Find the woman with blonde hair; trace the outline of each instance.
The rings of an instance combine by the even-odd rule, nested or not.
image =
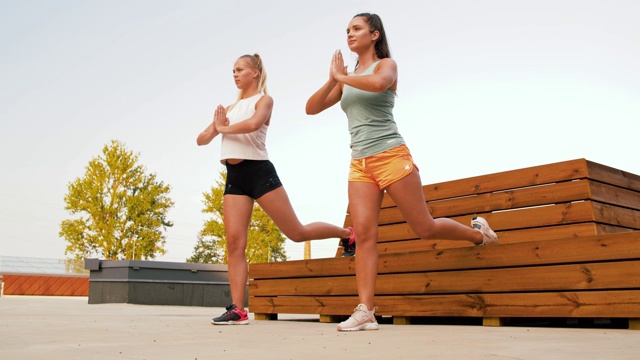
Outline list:
[[[274,100],[267,93],[266,81],[267,77],[261,57],[257,54],[240,56],[234,64],[233,77],[239,91],[238,100],[232,105],[225,107],[221,105],[217,106],[212,122],[197,136],[197,145],[208,145],[217,135],[222,134],[221,149],[221,162],[226,166],[227,176],[223,199],[223,220],[226,234],[228,258],[228,272],[232,299],[232,303],[221,316],[212,319],[212,324],[249,324],[248,312],[244,307],[245,293],[248,274],[246,252],[248,230],[255,200],[287,237],[296,243],[316,239],[340,238],[343,243],[354,243],[355,237],[352,228],[344,228],[321,222],[316,222],[304,225],[298,219],[273,165],[269,159],[266,147],[266,137],[271,118]]]

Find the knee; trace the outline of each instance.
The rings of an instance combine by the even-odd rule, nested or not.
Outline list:
[[[227,258],[228,258],[229,263],[234,262],[232,263],[237,263],[238,261],[242,261],[247,258],[246,257],[245,249],[235,248],[228,248]]]
[[[420,227],[419,229],[415,229],[414,232],[417,236],[421,239],[429,240],[437,238],[437,234],[434,228],[435,227]]]
[[[288,231],[288,232],[284,234],[287,238],[294,242],[303,242],[309,239],[305,236],[303,229],[298,229],[293,231]]]
[[[356,242],[357,246],[365,246],[371,244],[376,245],[378,241],[378,235],[377,228],[376,228],[372,231],[361,230],[357,228],[356,228],[355,232],[356,238]]]
[[[227,252],[229,258],[236,258],[245,256],[246,246],[245,247],[246,242],[240,240],[242,239],[237,239],[232,236],[227,236],[226,241],[227,239]]]

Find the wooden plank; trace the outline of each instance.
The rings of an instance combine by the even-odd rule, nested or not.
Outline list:
[[[263,314],[257,313],[255,314],[254,315],[254,320],[262,321],[277,320],[277,314]]]
[[[9,295],[29,295],[74,296],[88,296],[89,281],[89,277],[74,277],[39,275],[21,275],[3,274],[4,286],[4,294]]]
[[[584,223],[578,223],[528,229],[522,229],[498,232],[500,243],[505,244],[529,241],[533,239],[537,241],[544,241],[555,240],[564,241],[564,239],[591,236],[609,233],[607,232],[601,232],[599,227],[594,222],[586,222]],[[626,231],[630,231],[629,229],[625,229]]]
[[[505,318],[493,317],[486,317],[484,318],[483,319],[483,326],[490,326],[495,327],[504,326],[507,322]]]
[[[52,276],[42,277],[38,276],[39,280],[37,288],[33,288],[30,295],[49,295],[55,291],[50,289],[54,289],[60,286],[64,282],[62,278],[57,276]]]
[[[68,295],[70,296],[87,296],[89,295],[89,291],[90,283],[89,278],[77,278],[78,284],[77,288],[73,291],[74,292]]]
[[[324,296],[329,295],[356,295],[357,291],[355,279],[355,276],[341,276],[339,277],[319,277],[307,278],[302,281],[299,279],[288,279],[250,280],[248,285],[249,293],[256,297],[267,296],[299,296],[320,295]]]
[[[72,278],[64,278],[63,281],[63,285],[59,286],[56,290],[57,295],[58,294],[65,294],[62,296],[67,296],[72,293],[74,292],[77,287],[76,283],[76,279]]]
[[[587,164],[585,159],[573,160],[513,170],[478,176],[457,180],[426,185],[423,187],[426,200],[429,201],[507,190],[586,178],[588,174],[587,169]]]
[[[593,202],[595,219],[597,222],[611,225],[625,227],[633,229],[640,229],[640,211],[620,207],[596,202]]]
[[[596,218],[594,211],[595,202],[587,201],[580,202],[519,209],[485,214],[479,214],[487,219],[494,231],[498,232],[508,230],[528,229],[542,227],[589,222],[594,222]],[[406,223],[380,226],[378,232],[378,242],[405,240],[418,238]],[[474,215],[450,217],[451,219],[468,226]],[[625,212],[620,208],[609,210],[613,214],[624,214],[626,219],[633,216],[630,211]],[[617,225],[610,219],[600,216],[602,222],[608,221],[611,225]],[[625,221],[626,226],[635,225],[633,221]],[[599,210],[601,205],[597,205]]]
[[[410,317],[398,316],[394,316],[393,319],[393,324],[396,325],[410,325],[412,322],[412,318]]]
[[[543,227],[514,229],[496,230],[501,243],[508,243],[528,241],[532,239],[541,240],[552,240],[611,233],[624,232],[633,230],[628,228],[600,226],[593,222],[584,222],[582,223],[569,223]],[[385,249],[385,246],[397,246],[401,243],[414,240],[423,241],[432,241],[427,245],[422,246],[430,249],[447,248],[452,246],[442,246],[436,243],[443,240],[419,240],[407,224],[397,224],[395,225],[389,225],[379,228],[378,239],[378,245],[379,249]],[[468,247],[470,243],[457,241],[456,242]]]
[[[535,241],[507,244],[502,244],[483,247],[478,246],[448,249],[385,254],[379,254],[378,268],[379,274],[392,273],[493,268],[518,266],[623,260],[640,260],[640,231],[565,239],[561,241]],[[351,275],[355,274],[355,256],[346,258],[331,258],[252,264],[249,265],[249,279],[267,279]]]
[[[563,241],[568,238],[610,234],[634,231],[633,229],[589,222],[583,223],[568,224],[530,229],[523,229],[503,231],[497,232],[500,239],[500,243],[506,244],[510,243],[530,241],[532,238],[538,241],[551,240],[558,240]]]
[[[320,315],[319,321],[322,323],[337,323],[345,320],[345,316],[324,315],[323,315]]]
[[[601,235],[606,234],[612,234],[626,232],[634,231],[638,231],[638,230],[609,225],[601,224],[596,224],[596,226],[598,230],[597,234]]]
[[[640,260],[619,262],[589,263],[532,267],[430,272],[394,274],[382,274],[377,277],[375,295],[395,295],[469,293],[488,293],[538,291],[561,291],[611,289],[632,289],[640,287]],[[342,277],[321,277],[309,278],[302,281],[295,279],[278,279],[255,281],[249,282],[249,291],[254,296],[294,296],[357,295],[355,276]]]
[[[527,229],[537,227],[541,227],[594,221],[595,217],[593,209],[593,203],[590,201],[581,201],[581,202],[526,208],[488,214],[482,214],[491,225],[492,229],[496,231],[512,229]],[[471,220],[472,216],[466,217],[455,217],[453,219],[463,224],[469,224]]]
[[[621,318],[636,317],[640,310],[640,290],[610,290],[606,291],[522,293],[445,295],[425,296],[408,296],[401,300],[401,296],[383,296],[376,298],[377,315],[392,315],[396,313],[406,316],[461,316],[484,317],[604,317]]]
[[[4,274],[3,277],[3,293],[6,295],[13,295],[14,292],[17,286],[18,277],[20,276],[16,275],[10,275]]]
[[[562,203],[585,200],[589,199],[589,180],[577,180],[567,182],[548,184],[543,185],[465,197],[428,202],[431,214],[434,218],[441,217],[447,217],[470,214],[474,214],[494,211]]]
[[[615,185],[624,188],[636,191],[640,191],[640,176],[636,174],[631,173],[591,161],[587,161],[588,177],[604,183]]]
[[[20,275],[3,275],[4,287],[4,294],[9,295],[21,295],[25,294],[25,290],[30,286],[36,281],[34,278],[28,276]]]
[[[347,257],[343,258],[329,258],[301,260],[293,260],[282,262],[274,262],[249,264],[249,279],[293,278],[300,277],[304,278],[308,277],[312,277],[355,274],[355,257]]]
[[[395,296],[379,296],[375,298],[377,309],[376,314],[382,316],[458,316],[481,317],[556,317],[587,318],[591,317],[614,318],[640,318],[640,290],[608,290],[601,291],[522,293],[478,294]],[[350,315],[358,301],[357,296],[313,296],[311,297],[258,297],[250,298],[250,308],[253,313],[346,315]]]
[[[43,279],[39,276],[24,276],[25,280],[22,284],[22,290],[24,295],[34,295],[39,287],[41,286]]]
[[[453,241],[446,243],[442,240],[429,240],[418,239],[414,240],[410,240],[378,243],[378,254],[385,254],[398,253],[412,251],[426,251],[447,248],[467,247],[471,245],[467,242],[459,241]]]
[[[34,294],[43,295],[58,295],[64,293],[60,291],[60,287],[66,287],[67,283],[66,278],[58,276],[51,276],[44,278],[38,289],[36,289]]]
[[[640,210],[640,192],[609,185],[593,181],[589,182],[591,195],[589,197],[593,200],[602,203],[624,207],[637,210]]]
[[[69,278],[65,279],[65,287],[62,289],[58,288],[58,293],[62,294],[66,294],[63,296],[68,296],[76,291],[82,284],[78,282],[78,278]]]
[[[75,294],[82,292],[84,285],[84,280],[86,279],[80,278],[75,278],[67,277],[65,280],[65,286],[57,289],[55,293],[57,295],[59,294],[63,296],[72,296]]]
[[[8,295],[19,294],[24,294],[25,290],[36,280],[28,276],[16,275],[11,276],[7,275],[2,275],[5,283],[4,293]]]
[[[595,236],[593,235],[633,231],[631,229],[625,228],[601,225],[601,226],[594,223],[579,223],[575,224],[571,224],[540,228],[502,231],[497,232],[501,244],[505,244],[530,241],[534,239],[538,241],[560,240],[575,237]],[[469,247],[470,243],[463,241],[411,239],[407,240],[382,242],[378,244],[378,250],[379,254],[404,252],[411,251],[422,251],[465,247]]]

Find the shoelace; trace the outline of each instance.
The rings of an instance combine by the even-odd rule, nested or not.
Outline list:
[[[369,312],[359,308],[355,308],[354,311],[354,312],[351,317],[360,321],[361,320],[365,320],[369,318],[370,317],[370,313]]]
[[[226,307],[226,312],[222,315],[227,319],[231,319],[231,318],[234,313],[242,317],[240,313],[237,311],[233,311],[237,309],[235,308],[231,305],[231,306]]]

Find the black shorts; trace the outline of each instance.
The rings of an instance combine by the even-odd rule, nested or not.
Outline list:
[[[257,199],[269,192],[283,186],[276,172],[274,165],[268,160],[245,160],[237,164],[226,164],[227,172],[227,177],[225,187],[224,195],[244,195],[252,198]]]

